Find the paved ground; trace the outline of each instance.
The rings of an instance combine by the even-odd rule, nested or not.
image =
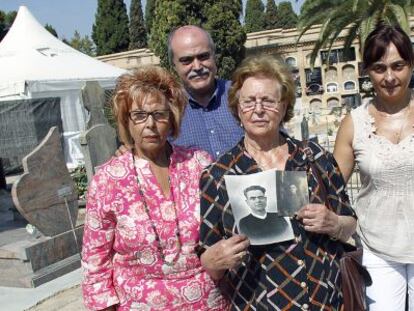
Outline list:
[[[78,269],[54,280],[46,283],[36,288],[22,288],[0,287],[0,309],[10,311],[24,311],[28,310],[45,311],[82,311],[87,310],[83,307],[82,298],[79,285],[81,278],[80,269]]]
[[[46,299],[40,302],[36,305],[26,310],[29,311],[82,311],[87,309],[83,307],[81,292],[79,285],[77,285],[71,288],[63,290],[57,293],[53,296]]]

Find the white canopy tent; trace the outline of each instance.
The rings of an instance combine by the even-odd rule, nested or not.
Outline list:
[[[85,130],[86,112],[82,105],[81,89],[87,81],[98,81],[103,88],[113,88],[117,77],[125,71],[90,57],[68,46],[48,32],[35,18],[25,6],[21,6],[11,28],[0,44],[0,101],[8,101],[12,100],[51,97],[60,97],[60,104],[65,144],[65,152],[68,166],[75,166],[82,157],[80,151],[78,139],[80,131]]]

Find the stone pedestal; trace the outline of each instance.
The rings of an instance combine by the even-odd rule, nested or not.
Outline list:
[[[83,229],[83,225],[76,227],[75,231],[68,231],[52,237],[45,236],[40,233],[32,235],[28,234],[24,226],[11,228],[0,233],[0,286],[19,287],[36,287],[42,284],[74,270],[80,267],[80,249],[82,241]]]

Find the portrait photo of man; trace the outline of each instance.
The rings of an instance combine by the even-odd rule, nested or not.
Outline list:
[[[239,232],[248,236],[252,245],[261,245],[274,243],[293,238],[293,232],[289,221],[273,212],[268,212],[267,206],[268,202],[265,188],[259,185],[252,185],[244,189],[243,193],[245,197],[246,204],[249,208],[250,214],[240,219],[238,224]]]

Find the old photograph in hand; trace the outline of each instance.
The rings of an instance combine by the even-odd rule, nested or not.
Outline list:
[[[293,239],[294,235],[290,219],[302,206],[308,203],[306,172],[268,170],[267,171],[246,175],[228,175],[224,177],[228,194],[236,224],[239,232],[248,236],[252,245],[264,245],[286,241]]]

